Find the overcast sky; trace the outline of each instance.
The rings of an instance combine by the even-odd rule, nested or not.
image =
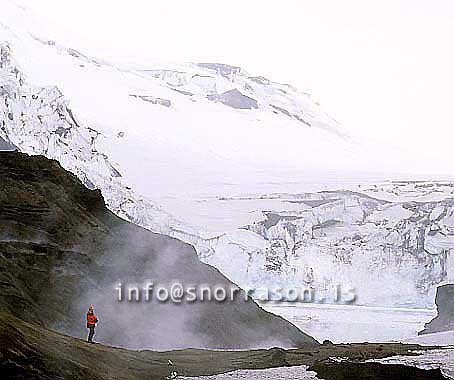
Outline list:
[[[264,75],[275,81],[287,82],[305,90],[310,89],[328,113],[340,121],[351,134],[400,144],[443,157],[445,162],[454,163],[452,148],[454,137],[453,97],[454,79],[454,0],[285,0],[278,1],[256,0],[232,0],[223,2],[212,0],[132,0],[126,1],[94,0],[61,1],[41,0],[27,3],[38,13],[46,15],[50,21],[60,23],[68,32],[64,39],[92,54],[113,59],[144,61],[214,61],[238,65],[257,75]]]

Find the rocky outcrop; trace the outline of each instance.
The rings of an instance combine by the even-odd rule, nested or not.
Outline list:
[[[101,322],[97,336],[99,340],[112,345],[140,348],[146,347],[165,348],[197,347],[214,348],[243,348],[277,346],[290,347],[312,345],[317,343],[288,322],[261,309],[252,301],[237,296],[233,302],[202,301],[176,303],[151,301],[131,302],[119,302],[115,288],[120,281],[125,285],[140,285],[150,280],[157,285],[177,281],[185,285],[234,286],[214,268],[200,262],[193,247],[175,239],[150,232],[117,217],[107,209],[99,190],[89,190],[73,175],[63,170],[58,163],[39,156],[32,157],[16,152],[0,152],[0,309],[22,319],[75,336],[85,336],[84,313],[88,304],[95,303]]]
[[[420,335],[447,331],[454,330],[454,284],[446,284],[438,287],[435,301],[437,308],[438,313],[436,317],[428,323],[426,324],[424,329],[418,333]]]

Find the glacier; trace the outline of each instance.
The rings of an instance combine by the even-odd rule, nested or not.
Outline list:
[[[201,260],[217,268],[240,286],[249,288],[281,285],[285,287],[300,286],[321,290],[340,284],[355,288],[359,304],[407,307],[432,307],[436,285],[454,280],[453,248],[454,236],[453,182],[437,179],[415,180],[419,174],[395,175],[396,166],[406,164],[402,157],[359,143],[345,132],[339,123],[326,113],[310,93],[251,74],[239,67],[216,63],[154,64],[118,64],[92,57],[58,42],[29,11],[5,0],[0,18],[0,145],[57,160],[63,167],[76,175],[90,188],[100,189],[109,208],[121,217],[151,230],[179,238],[195,246]],[[412,180],[398,181],[402,177]]]

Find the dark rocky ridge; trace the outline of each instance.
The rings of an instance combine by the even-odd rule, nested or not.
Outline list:
[[[263,310],[250,300],[246,302],[242,298],[230,303],[208,302],[173,304],[117,302],[114,287],[117,282],[142,285],[149,278],[156,284],[178,279],[184,284],[232,285],[227,279],[215,269],[199,261],[193,247],[176,239],[154,233],[122,220],[108,210],[99,191],[86,189],[76,177],[62,169],[58,163],[39,156],[32,157],[16,152],[0,152],[0,310],[22,319],[78,337],[85,336],[84,315],[88,304],[95,303],[101,322],[97,334],[99,340],[112,345],[140,348],[148,347],[161,348],[203,347],[208,348],[244,348],[277,346],[300,347],[317,343],[288,322]]]
[[[164,379],[173,371],[184,376],[212,375],[240,369],[262,369],[276,367],[303,365],[320,372],[325,380],[356,379],[403,379],[408,380],[437,379],[442,378],[439,370],[420,370],[407,367],[375,363],[361,364],[366,359],[378,359],[398,355],[415,355],[410,351],[423,349],[417,345],[383,344],[325,345],[316,347],[288,351],[277,348],[266,350],[211,351],[191,349],[161,352],[145,351],[133,351],[109,347],[99,344],[93,345],[20,320],[0,312],[0,371],[2,378],[22,380],[53,380],[57,379],[80,380],[111,380]],[[349,357],[351,361],[338,363],[331,361],[331,357]],[[173,362],[173,366],[168,365],[169,359]]]
[[[438,313],[436,317],[428,323],[425,324],[425,328],[417,334],[420,335],[447,331],[454,330],[454,284],[447,284],[438,287],[435,302],[437,306]]]

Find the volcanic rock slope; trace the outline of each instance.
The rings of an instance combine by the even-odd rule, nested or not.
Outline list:
[[[213,267],[200,262],[193,247],[176,239],[153,233],[123,220],[107,210],[99,190],[89,190],[73,175],[63,170],[58,163],[39,156],[30,156],[15,152],[0,152],[0,305],[2,312],[33,323],[78,337],[85,334],[84,314],[90,302],[96,305],[100,321],[97,338],[105,343],[119,346],[141,348],[180,348],[187,347],[242,348],[278,346],[287,347],[313,345],[317,343],[288,322],[261,309],[252,300],[244,301],[244,295],[233,302],[219,302],[211,301],[175,304],[154,301],[120,302],[114,288],[120,280],[126,284],[140,284],[151,279],[156,285],[178,280],[183,284],[228,286],[233,285]]]
[[[424,330],[418,333],[420,335],[443,332],[450,331],[454,331],[454,284],[446,284],[438,287],[435,301],[437,306],[437,316],[433,320],[426,324]]]

